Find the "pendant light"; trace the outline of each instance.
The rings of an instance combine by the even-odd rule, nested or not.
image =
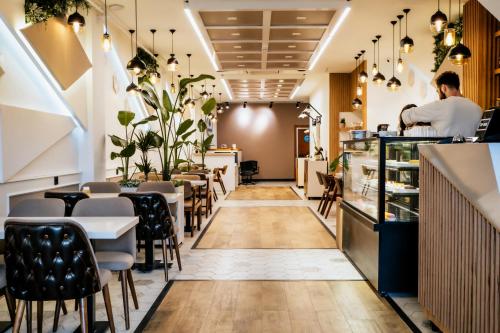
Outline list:
[[[357,84],[356,93],[357,96],[352,100],[352,103],[353,109],[358,110],[359,110],[362,105],[362,101],[357,97],[362,95],[362,90],[359,84]],[[355,72],[356,78],[358,75],[358,59],[359,59],[361,54],[358,54],[354,57],[356,62]],[[361,95],[359,92],[360,89]]]
[[[149,74],[149,78],[151,82],[151,83],[155,84],[160,81],[161,75],[156,69],[156,59],[158,56],[157,52],[156,54],[155,51],[155,34],[157,30],[155,29],[151,29],[150,32],[152,33],[153,39],[153,54],[155,58],[155,68],[151,70],[151,71]]]
[[[414,43],[413,39],[408,36],[408,14],[411,10],[407,8],[408,9],[403,9],[404,14],[405,12],[406,33],[405,37],[401,40],[400,45],[403,52],[407,54],[413,52],[414,44]]]
[[[219,93],[219,102],[217,106],[217,113],[222,114],[224,112],[223,107],[223,103],[222,105],[221,99],[222,93]]]
[[[130,84],[126,87],[126,92],[132,95],[135,95],[139,90],[138,86],[133,82],[134,78],[132,75],[132,80]],[[135,32],[135,30],[129,30],[130,35],[131,47],[131,51],[132,57],[134,53],[133,50],[133,35]]]
[[[404,64],[403,60],[401,56],[401,50],[399,47],[398,54],[399,54],[397,66],[397,71],[398,73],[402,73],[404,70]],[[399,23],[399,39],[397,40],[401,40],[401,35],[402,17],[403,19],[404,15],[399,15],[397,16]]]
[[[172,71],[171,75],[171,79],[170,90],[172,94],[175,94],[176,92],[176,87],[174,83],[174,75]]]
[[[447,16],[442,12],[440,10],[440,0],[438,0],[438,9],[431,17],[430,24],[430,28],[433,33],[434,34],[438,34],[447,26],[448,20]]]
[[[359,75],[358,73],[359,69],[358,69],[360,65],[359,66],[358,61],[361,57],[361,53],[359,53],[357,54],[356,63],[356,77],[358,78],[357,82],[356,91],[356,95],[359,96],[357,97],[362,96],[362,92],[363,92],[361,84],[359,81]]]
[[[136,55],[128,62],[127,66],[127,70],[131,71],[134,75],[139,75],[146,70],[146,66],[142,60],[138,57],[137,52],[137,37],[138,33],[137,28],[138,24],[137,23],[137,0],[135,0],[135,24],[136,28],[135,30],[136,34],[135,39],[135,45]]]
[[[85,26],[85,18],[79,13],[78,12],[78,5],[76,5],[75,12],[69,16],[67,21],[68,25],[72,26],[73,29],[75,33],[79,32],[81,28]]]
[[[395,35],[395,26],[397,22],[396,20],[390,22],[392,25],[393,34],[392,39],[392,72],[393,76],[388,80],[387,84],[387,88],[392,92],[398,91],[402,83],[395,76],[395,41],[394,43]]]
[[[203,100],[207,100],[209,96],[209,95],[205,88],[206,86],[206,82],[205,80],[205,84],[201,86],[202,88],[202,92],[200,93],[200,97],[201,96]]]
[[[363,67],[362,69],[358,76],[358,79],[360,83],[366,83],[368,78],[368,75],[364,69]],[[362,50],[361,53],[362,57],[360,63],[361,64],[365,63],[364,62],[364,55],[366,51],[364,50]]]
[[[374,75],[375,76],[378,72],[378,68],[376,60],[376,47],[377,39],[374,39],[372,40],[373,44],[373,51],[374,59],[372,69],[372,75]]]
[[[372,81],[373,81],[375,85],[380,86],[385,80],[385,76],[380,72],[380,68],[378,68],[378,70],[376,74],[374,76]],[[378,51],[377,50],[378,55],[377,58],[378,62],[378,66],[380,66],[380,40],[382,36],[381,35],[377,35],[376,37],[377,41],[377,45]]]
[[[178,65],[179,65],[178,61],[175,57],[174,50],[174,34],[176,30],[174,29],[170,29],[171,37],[171,52],[170,57],[167,62],[167,70],[170,71],[174,72],[178,70]]]
[[[212,86],[212,92],[210,93],[210,97],[216,96],[215,95],[215,89],[216,85],[214,83]]]
[[[188,87],[187,97],[184,101],[184,105],[190,108],[191,108],[192,103],[191,95],[191,93]],[[188,58],[188,76],[191,77],[190,70],[190,61],[192,54],[186,54],[186,55]]]
[[[445,46],[450,47],[454,46],[456,42],[456,31],[454,23],[452,22],[448,22],[446,29],[444,29],[444,35],[443,42]],[[451,0],[449,0],[449,15],[450,21],[451,21],[452,16],[451,9]]]
[[[104,51],[107,52],[111,49],[111,37],[108,31],[107,11],[108,7],[107,6],[107,0],[105,0],[104,3],[105,24],[105,31],[101,39],[102,46]]]
[[[194,109],[196,105],[195,103],[195,99],[193,97],[193,91],[194,85],[192,84],[191,83],[190,88],[191,100],[189,106],[192,111]],[[193,78],[193,75],[191,75],[191,78]]]
[[[471,57],[471,52],[468,47],[461,43],[461,40],[456,46],[452,48],[449,54],[449,60],[455,65],[461,66],[467,63],[469,58]],[[459,0],[459,18],[461,14],[461,1]]]

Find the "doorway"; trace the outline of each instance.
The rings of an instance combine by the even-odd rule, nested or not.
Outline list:
[[[310,136],[309,127],[300,126],[296,126],[295,129],[295,158],[304,158],[308,156],[310,152]]]

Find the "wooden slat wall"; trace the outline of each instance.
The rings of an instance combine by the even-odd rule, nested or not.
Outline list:
[[[330,144],[329,160],[331,161],[339,155],[339,113],[342,112],[350,111],[352,107],[351,104],[352,99],[350,98],[351,94],[351,73],[330,73],[330,98],[329,102],[330,106],[330,119],[329,124],[330,138],[329,136]]]
[[[498,25],[498,20],[490,13],[476,0],[470,0],[464,5],[463,24],[463,43],[471,50],[472,56],[468,64],[464,66],[463,73],[463,94],[478,104],[484,109],[494,106],[498,97],[500,97],[500,82],[499,75],[495,75],[495,69],[498,65],[498,44],[495,37]]]
[[[420,204],[419,249],[419,301],[443,332],[466,332],[496,333],[500,332],[500,234],[458,190],[427,160],[421,154],[420,159]]]

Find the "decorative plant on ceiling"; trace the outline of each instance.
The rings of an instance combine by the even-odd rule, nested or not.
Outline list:
[[[442,32],[433,36],[434,40],[434,47],[433,51],[434,57],[434,67],[431,72],[437,72],[442,63],[446,57],[449,51],[453,46],[449,47],[443,44],[444,35]],[[456,40],[459,41],[462,39],[463,27],[463,21],[461,16],[454,23],[456,31]]]
[[[54,17],[64,17],[70,9],[75,8],[88,10],[90,6],[88,0],[25,0],[24,8],[25,10],[25,19],[26,23],[33,23],[46,22],[49,18]]]
[[[112,152],[110,156],[112,160],[119,158],[121,162],[121,166],[116,168],[116,174],[122,173],[122,179],[120,183],[122,186],[129,187],[136,185],[131,182],[131,175],[129,174],[130,158],[136,153],[136,143],[134,139],[134,133],[137,127],[146,123],[157,120],[157,117],[153,115],[134,123],[132,123],[135,117],[135,113],[130,111],[119,111],[117,117],[120,124],[124,127],[125,133],[125,138],[122,138],[116,135],[109,135],[111,141],[115,146],[120,148],[120,152]]]
[[[137,55],[144,63],[146,67],[145,72],[146,73],[148,74],[153,72],[157,72],[159,68],[159,66],[154,56],[152,56],[149,52],[144,49],[138,46],[137,51]],[[144,76],[139,77],[139,83],[143,83],[141,82],[147,77],[146,75]]]
[[[203,74],[196,77],[184,78],[180,80],[179,85],[178,93],[172,101],[168,92],[164,89],[160,97],[148,78],[142,77],[141,93],[146,104],[153,108],[157,118],[160,130],[159,134],[163,140],[162,148],[159,151],[161,161],[162,175],[163,180],[170,180],[172,169],[177,168],[180,164],[188,161],[180,158],[184,146],[190,144],[189,138],[196,130],[191,128],[195,122],[191,119],[185,119],[185,112],[195,103],[188,95],[188,86],[193,83],[204,80],[214,80],[213,76]],[[205,105],[213,105],[215,108],[215,99],[212,98],[207,100],[202,108],[206,108]]]

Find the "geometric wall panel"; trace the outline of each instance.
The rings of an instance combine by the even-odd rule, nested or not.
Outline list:
[[[67,116],[25,109],[4,105],[0,105],[0,182],[6,182],[14,176],[21,170],[61,139],[67,135],[75,128],[75,124],[71,118]]]
[[[64,91],[70,86],[88,70],[92,66],[76,35],[70,26],[68,26],[64,20],[57,18],[51,18],[45,23],[40,23],[31,25],[21,30],[23,34],[42,61]]]

